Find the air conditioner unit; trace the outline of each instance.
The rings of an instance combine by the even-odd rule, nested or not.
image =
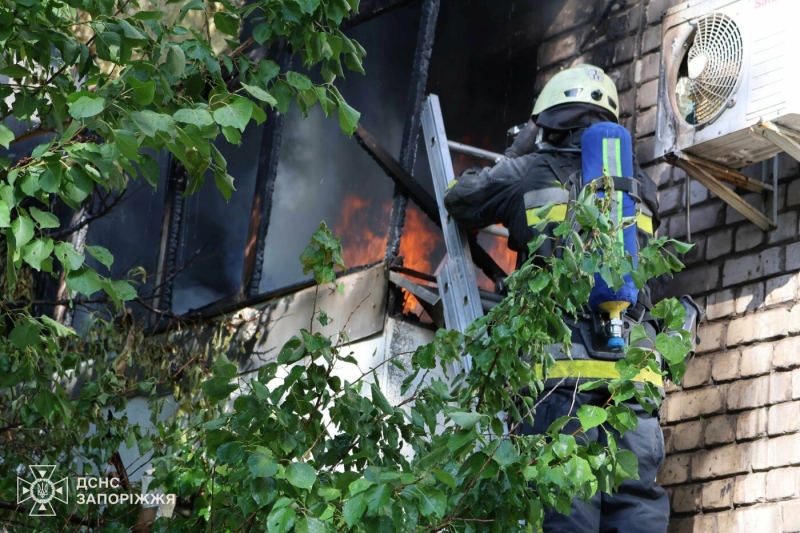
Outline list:
[[[800,0],[702,0],[683,3],[668,10],[663,21],[662,55],[656,140],[656,157],[679,151],[735,169],[770,158],[782,150],[763,137],[752,132],[750,127],[763,120],[791,130],[800,131],[800,25]]]

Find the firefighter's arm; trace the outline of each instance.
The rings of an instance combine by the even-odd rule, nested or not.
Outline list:
[[[461,227],[476,230],[493,224],[506,223],[508,206],[519,188],[524,170],[528,163],[524,157],[511,160],[504,160],[493,167],[483,169],[474,167],[466,171],[449,186],[444,198],[444,203],[448,212]]]

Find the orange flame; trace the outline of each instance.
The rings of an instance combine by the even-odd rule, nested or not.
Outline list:
[[[345,264],[348,268],[372,263],[381,259],[385,254],[387,236],[378,232],[385,228],[391,204],[389,203],[383,206],[381,216],[384,223],[379,223],[370,209],[372,203],[371,199],[361,198],[351,193],[345,197],[340,219],[334,227],[334,233],[342,238],[343,256]]]
[[[406,214],[405,223],[399,253],[403,258],[403,266],[420,272],[433,273],[432,255],[437,245],[443,241],[437,227],[413,204],[409,204]],[[421,311],[421,306],[415,296],[406,293],[403,312],[416,312]]]

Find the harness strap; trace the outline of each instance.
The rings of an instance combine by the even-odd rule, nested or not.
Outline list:
[[[615,367],[616,363],[611,361],[591,360],[558,360],[551,366],[546,379],[576,378],[585,379],[616,379],[621,376]],[[649,369],[644,369],[631,380],[637,382],[648,382],[659,387],[663,388],[663,377],[659,374]],[[534,370],[538,378],[542,380],[542,365],[536,365]]]

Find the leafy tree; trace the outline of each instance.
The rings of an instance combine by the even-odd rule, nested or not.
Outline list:
[[[373,368],[362,371],[358,380],[344,381],[335,375],[337,366],[357,365],[343,333],[333,339],[307,329],[286,343],[276,360],[261,367],[249,382],[234,385],[238,367],[221,353],[216,357],[211,377],[202,384],[205,409],[187,423],[179,443],[162,431],[163,455],[155,461],[157,482],[168,492],[176,493],[187,506],[186,519],[158,519],[154,531],[239,531],[254,528],[271,532],[344,531],[535,531],[547,506],[568,513],[573,497],[589,498],[597,491],[614,492],[624,480],[639,476],[636,455],[617,446],[615,435],[637,428],[637,418],[625,401],[635,399],[651,413],[661,402],[660,392],[649,383],[637,388],[632,379],[643,369],[666,375],[656,362],[655,347],[662,353],[675,380],[683,376],[690,338],[681,328],[686,312],[674,298],[660,302],[651,312],[665,323],[653,344],[639,325],[634,328],[625,359],[616,364],[621,378],[585,383],[581,390],[608,387],[609,397],[603,406],[582,406],[574,415],[557,420],[544,435],[520,437],[521,423],[532,423],[544,377],[553,361],[545,347],[558,342],[568,350],[571,336],[563,317],[576,313],[588,300],[596,271],[617,288],[633,265],[615,239],[618,229],[609,219],[610,203],[587,188],[572,207],[572,216],[558,227],[561,257],[549,257],[539,267],[530,260],[508,278],[509,296],[463,333],[439,330],[433,343],[419,347],[410,359],[399,353],[383,362],[408,372],[401,402],[392,405],[381,390]],[[690,246],[660,237],[640,252],[636,283],[683,268],[666,244],[686,253]],[[320,284],[332,281],[328,274],[340,260],[338,242],[322,224],[302,258]],[[581,438],[584,431],[598,427],[608,435],[608,447]],[[453,375],[465,357],[471,357],[472,369]],[[581,428],[570,435],[560,432],[574,418]],[[545,240],[544,235],[529,245],[533,254]],[[319,310],[317,321],[326,326],[329,315]],[[531,387],[531,396],[516,395],[524,387]],[[548,205],[539,213],[544,221]]]
[[[0,226],[7,248],[2,286],[4,329],[0,344],[0,509],[12,529],[124,531],[138,521],[135,504],[102,506],[95,500],[56,506],[56,518],[31,517],[14,503],[17,474],[28,464],[59,464],[63,473],[100,475],[110,463],[121,484],[102,499],[135,493],[116,454],[122,444],[155,455],[155,487],[179,497],[175,517],[156,520],[153,531],[508,531],[531,530],[547,505],[564,510],[575,495],[586,498],[598,490],[611,491],[638,471],[635,457],[609,437],[608,448],[560,432],[567,419],[551,427],[547,436],[520,437],[516,429],[535,415],[536,394],[552,360],[544,348],[557,342],[569,347],[569,332],[562,318],[585,305],[596,271],[615,286],[633,266],[613,237],[618,230],[608,218],[609,202],[586,189],[557,230],[561,253],[539,265],[528,263],[508,278],[509,297],[464,333],[440,330],[433,343],[385,361],[408,374],[400,403],[391,404],[368,368],[354,382],[338,378],[335,366],[356,365],[344,333],[331,338],[314,331],[314,321],[327,326],[329,313],[315,308],[310,327],[285,344],[277,358],[244,381],[235,362],[249,339],[245,332],[255,317],[243,313],[209,324],[148,336],[126,315],[111,321],[98,319],[80,335],[48,316],[33,316],[32,290],[40,276],[63,276],[69,291],[119,307],[137,296],[132,280],[111,280],[86,264],[84,251],[108,268],[114,258],[102,247],[78,248],[53,236],[60,226],[59,205],[77,209],[97,190],[123,190],[128,180],[142,177],[156,185],[158,171],[152,152],[166,149],[185,167],[191,179],[188,193],[199,189],[208,170],[225,197],[233,193],[233,181],[212,141],[220,134],[235,144],[248,122],[264,120],[266,105],[285,111],[293,99],[304,110],[318,103],[328,116],[335,111],[344,132],[352,132],[359,117],[334,87],[343,65],[360,73],[364,50],[337,29],[357,0],[257,0],[242,6],[230,2],[174,1],[175,14],[127,0],[8,0],[0,5],[1,74],[9,77],[0,116],[30,123],[30,130],[16,136],[7,125],[0,126],[0,144],[6,147],[34,136],[43,140],[27,158],[2,160],[0,178]],[[653,387],[636,388],[631,380],[643,368],[661,372],[641,329],[631,335],[645,346],[629,348],[618,379],[586,386],[610,388],[607,405],[577,411],[581,427],[623,432],[637,425],[624,401],[661,402]],[[679,379],[688,345],[681,305],[668,299],[653,310],[668,328],[655,343]],[[343,267],[339,240],[323,224],[300,259],[321,286],[335,282],[335,267]],[[322,80],[317,84],[303,72],[282,72],[272,60],[250,61],[242,52],[254,44],[269,45],[283,39]],[[661,238],[640,252],[636,283],[683,267],[665,245],[686,252],[683,244]],[[150,397],[155,431],[146,431],[126,419],[125,404],[136,394]],[[226,53],[212,47],[206,31],[212,27],[230,37]],[[237,39],[242,17],[255,19],[252,39]],[[473,360],[470,372],[452,373],[465,356]],[[175,414],[159,417],[164,401],[167,392]],[[516,395],[526,385],[534,392],[529,397]]]

